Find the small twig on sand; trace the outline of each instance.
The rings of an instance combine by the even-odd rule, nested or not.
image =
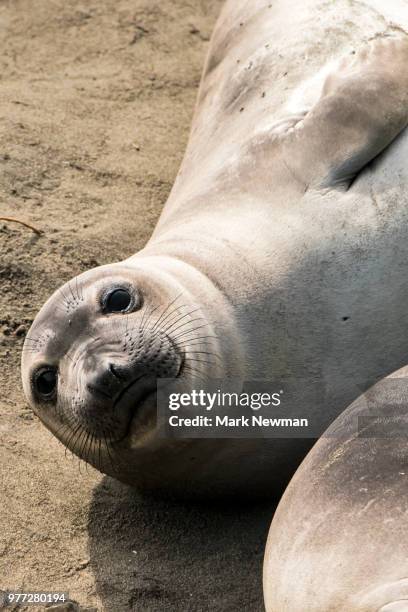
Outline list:
[[[15,218],[9,217],[0,217],[0,221],[11,222],[20,224],[30,229],[35,233],[40,236],[42,232],[38,229],[30,224],[24,221]]]

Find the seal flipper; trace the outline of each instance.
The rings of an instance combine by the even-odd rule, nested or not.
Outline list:
[[[313,109],[281,139],[281,148],[286,164],[294,176],[301,180],[305,187],[348,189],[359,172],[389,145],[408,124],[408,35],[378,39],[365,46],[361,51],[342,60],[337,70],[327,77],[319,100]]]

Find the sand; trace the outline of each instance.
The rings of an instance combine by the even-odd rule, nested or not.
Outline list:
[[[269,506],[209,508],[145,500],[130,489],[65,456],[64,449],[30,412],[21,390],[19,364],[23,338],[40,305],[62,282],[93,266],[125,258],[145,245],[172,185],[185,148],[201,69],[221,0],[0,0],[0,216],[13,216],[33,224],[43,233],[39,236],[23,226],[0,222],[0,491],[0,589],[66,590],[81,610],[160,612],[263,611],[261,577],[262,555],[272,510]]]

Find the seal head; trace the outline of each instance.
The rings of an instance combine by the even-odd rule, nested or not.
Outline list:
[[[48,428],[71,450],[103,471],[101,456],[119,447],[130,435],[141,443],[156,430],[156,387],[158,378],[173,379],[182,375],[189,376],[193,370],[191,362],[197,362],[196,353],[211,341],[205,338],[207,325],[199,309],[181,294],[176,292],[180,287],[139,266],[122,263],[100,267],[82,274],[66,284],[49,299],[38,314],[26,339],[22,362],[22,374],[25,393],[35,412]]]

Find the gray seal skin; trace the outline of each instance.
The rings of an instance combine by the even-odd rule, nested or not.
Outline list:
[[[389,378],[377,384],[357,400],[339,417],[316,444],[299,468],[284,494],[271,525],[264,559],[264,592],[266,612],[397,612],[408,611],[408,500],[407,491],[408,469],[408,417],[406,408],[408,401],[408,378]]]
[[[321,431],[366,388],[403,364],[406,356],[405,330],[408,324],[406,270],[408,255],[407,139],[401,134],[408,121],[408,50],[402,28],[407,20],[406,2],[396,3],[395,16],[385,2],[360,3],[281,0],[227,1],[215,29],[201,84],[188,147],[178,177],[150,241],[142,251],[124,261],[85,272],[55,292],[35,319],[23,352],[22,375],[25,393],[36,414],[67,447],[97,468],[141,489],[180,496],[262,495],[280,492],[310,447],[313,439],[203,440],[162,440],[155,425],[155,382],[158,377],[184,377],[194,388],[210,378],[293,382],[303,380],[303,391],[292,410],[312,420],[315,432]],[[327,388],[333,400],[327,410]]]

